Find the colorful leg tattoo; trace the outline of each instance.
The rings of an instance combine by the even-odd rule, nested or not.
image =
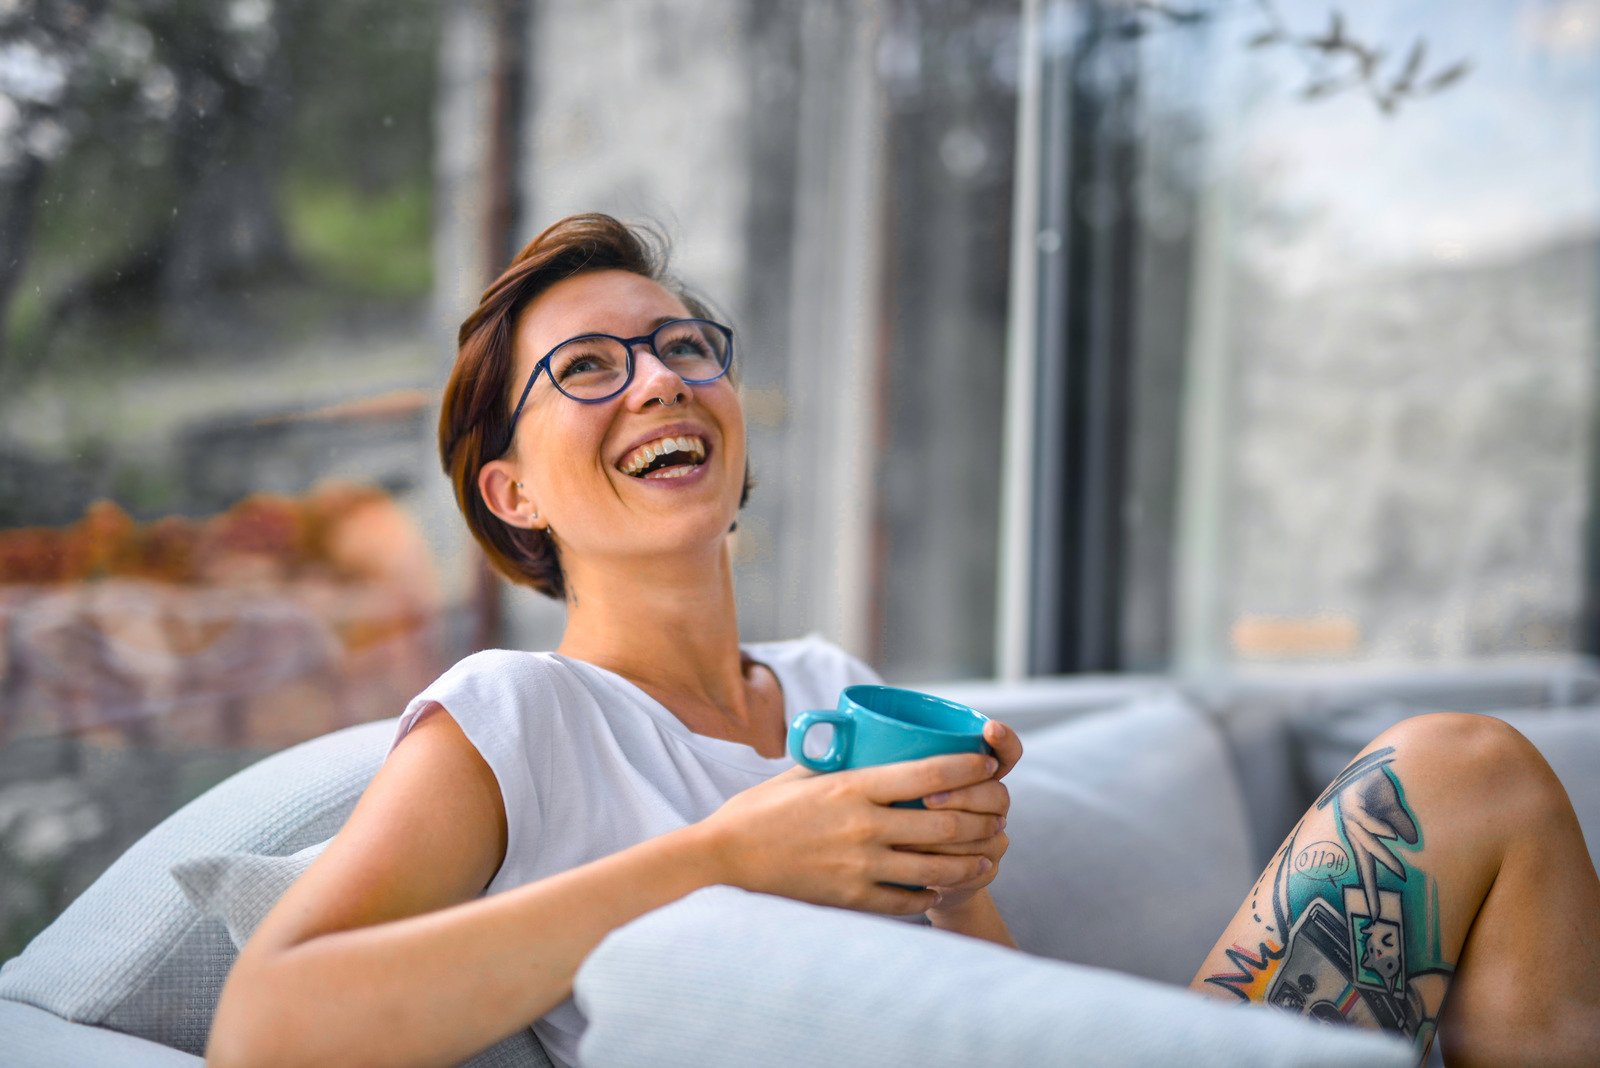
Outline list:
[[[1266,934],[1253,953],[1237,945],[1225,952],[1235,971],[1204,978],[1246,1001],[1262,1001],[1318,1021],[1357,1024],[1398,1032],[1412,1038],[1420,1053],[1432,1042],[1452,968],[1441,956],[1437,886],[1409,860],[1424,848],[1422,830],[1392,767],[1394,748],[1379,749],[1352,763],[1330,784],[1315,806],[1319,812],[1331,805],[1339,840],[1303,841],[1304,819],[1252,890],[1251,912]]]

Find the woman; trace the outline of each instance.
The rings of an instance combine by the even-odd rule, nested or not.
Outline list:
[[[822,640],[739,645],[727,537],[748,490],[741,405],[730,379],[732,334],[676,282],[642,235],[603,215],[562,220],[526,246],[464,324],[440,423],[441,454],[470,529],[507,577],[566,600],[568,624],[556,653],[482,652],[460,662],[407,707],[390,753],[340,834],[271,912],[241,953],[222,995],[207,1055],[220,1063],[453,1063],[530,1024],[557,1061],[572,1061],[583,1022],[567,999],[582,959],[613,928],[699,888],[717,883],[891,915],[924,916],[935,926],[1011,944],[987,890],[1007,847],[1005,775],[1022,755],[1015,734],[996,722],[986,733],[998,759],[967,754],[818,776],[791,767],[783,755],[787,721],[801,708],[830,706],[842,686],[876,676]],[[1194,980],[1200,991],[1408,1033],[1425,1048],[1454,977],[1446,1039],[1465,1060],[1586,1054],[1600,1037],[1600,891],[1569,804],[1545,764],[1515,732],[1477,716],[1413,719],[1377,739],[1298,826]],[[924,811],[889,807],[920,796]]]
[[[572,1062],[583,1021],[568,999],[578,964],[610,930],[705,885],[721,884],[898,916],[926,915],[934,925],[1010,943],[986,889],[1006,848],[1004,775],[1021,755],[1014,733],[991,723],[986,735],[999,760],[974,753],[815,777],[784,758],[787,723],[800,709],[833,705],[842,686],[877,678],[861,664],[820,640],[739,645],[727,538],[748,488],[742,408],[730,379],[731,339],[697,300],[669,280],[645,237],[602,215],[561,221],[527,246],[464,324],[441,418],[441,453],[469,527],[507,577],[566,599],[568,624],[556,654],[493,651],[469,656],[408,706],[389,756],[340,833],[261,924],[229,974],[207,1051],[218,1063],[454,1063],[531,1023],[554,1060]],[[923,797],[926,811],[888,807]]]

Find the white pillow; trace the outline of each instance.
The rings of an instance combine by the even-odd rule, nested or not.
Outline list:
[[[329,838],[286,856],[270,856],[245,852],[217,853],[184,860],[172,865],[171,872],[191,904],[202,913],[223,921],[236,948],[242,948],[252,933],[279,899],[329,843]]]
[[[717,886],[660,909],[611,933],[587,959],[575,979],[575,997],[589,1024],[578,1048],[582,1065],[666,1068],[808,1068],[815,1065],[882,1068],[971,1068],[976,1065],[1174,1065],[1230,1067],[1269,1060],[1285,1068],[1415,1065],[1409,1043],[1373,1032],[1327,1027],[1272,1008],[1231,1003],[1129,976],[1037,958],[967,937]]]
[[[324,850],[331,838],[282,857],[240,852],[212,854],[179,861],[170,871],[195,909],[224,923],[236,948],[241,948],[281,896]],[[551,1068],[551,1060],[531,1030],[524,1028],[488,1047],[463,1063],[462,1068]]]

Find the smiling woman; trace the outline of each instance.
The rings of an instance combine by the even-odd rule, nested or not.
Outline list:
[[[566,598],[566,582],[550,520],[524,522],[499,516],[479,488],[482,472],[491,470],[490,488],[502,487],[494,475],[513,469],[489,467],[496,459],[520,448],[514,435],[524,410],[542,410],[563,391],[583,403],[602,401],[630,386],[638,373],[633,346],[608,332],[611,322],[576,323],[570,336],[552,337],[541,349],[539,339],[528,336],[527,308],[540,296],[560,285],[593,286],[592,274],[620,275],[613,284],[641,289],[640,300],[658,299],[670,311],[633,342],[647,341],[655,358],[678,362],[672,353],[683,348],[686,328],[667,325],[682,316],[701,361],[703,346],[710,346],[722,369],[714,375],[692,366],[684,379],[711,381],[734,372],[732,331],[716,323],[706,302],[667,272],[665,240],[650,230],[625,225],[607,215],[591,214],[561,219],[522,249],[507,269],[488,289],[458,331],[459,355],[445,390],[439,429],[440,455],[469,528],[495,568],[509,579],[557,598]],[[622,384],[594,385],[594,362],[616,362],[617,349],[623,354]],[[744,507],[753,483],[746,466],[738,506]],[[696,438],[694,426],[673,427],[670,434]],[[671,408],[673,398],[647,398]],[[543,353],[520,364],[518,354]],[[561,462],[570,467],[577,458],[566,454]],[[709,458],[702,440],[700,465]],[[629,450],[630,467],[640,459]],[[576,362],[585,356],[592,362],[587,367]]]
[[[586,1022],[570,999],[574,974],[595,944],[620,925],[701,887],[717,884],[902,917],[1010,944],[987,889],[1006,850],[1007,775],[1022,752],[1014,733],[991,721],[984,730],[992,755],[967,752],[819,776],[788,759],[784,739],[802,710],[830,706],[846,686],[881,681],[871,668],[823,639],[740,643],[729,537],[749,490],[744,409],[732,378],[735,333],[667,272],[661,240],[603,215],[579,215],[553,225],[521,251],[465,321],[440,420],[440,455],[472,533],[505,576],[566,601],[566,627],[556,651],[485,650],[460,661],[407,705],[388,756],[348,821],[244,945],[221,997],[207,1050],[208,1063],[453,1063],[528,1025],[557,1064],[573,1063]]]

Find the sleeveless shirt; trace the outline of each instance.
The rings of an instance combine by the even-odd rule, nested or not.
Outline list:
[[[768,759],[746,744],[694,734],[663,705],[617,673],[554,653],[487,650],[462,659],[411,701],[399,720],[390,753],[422,715],[437,705],[450,714],[495,774],[504,804],[508,832],[505,860],[483,894],[489,896],[593,861],[710,815],[728,798],[794,765],[788,755]],[[874,670],[814,633],[802,639],[742,645],[748,657],[767,666],[781,684],[786,725],[804,710],[834,707],[844,686],[881,682]],[[556,1064],[574,1065],[585,1020],[570,997],[531,1026]]]

